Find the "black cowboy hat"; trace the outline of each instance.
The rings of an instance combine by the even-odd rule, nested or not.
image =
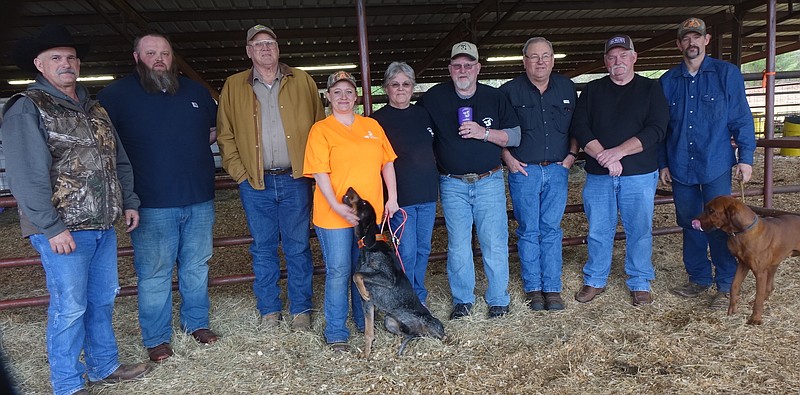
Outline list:
[[[62,25],[47,25],[41,31],[38,36],[28,39],[22,39],[17,42],[13,50],[12,54],[14,61],[19,68],[26,71],[38,72],[32,60],[47,49],[59,47],[70,47],[75,49],[77,57],[81,59],[88,53],[89,47],[89,43],[82,43],[76,42],[68,30]]]

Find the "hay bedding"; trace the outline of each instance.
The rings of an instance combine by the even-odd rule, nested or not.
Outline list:
[[[668,293],[668,288],[685,280],[679,234],[656,238],[653,257],[658,277],[652,284],[655,304],[638,309],[631,306],[622,271],[623,243],[617,243],[607,291],[588,305],[575,302],[571,295],[581,287],[581,268],[586,258],[585,246],[564,248],[564,294],[568,309],[560,313],[531,312],[524,306],[517,256],[511,256],[511,314],[499,320],[486,320],[486,305],[478,301],[474,316],[458,321],[446,321],[451,304],[443,261],[431,263],[429,271],[430,308],[442,320],[451,339],[445,343],[424,339],[411,342],[402,358],[395,355],[401,339],[379,329],[371,361],[360,360],[356,353],[363,345],[363,336],[355,333],[350,342],[355,352],[340,355],[329,350],[322,339],[323,313],[315,312],[312,333],[293,333],[286,322],[274,330],[259,330],[250,284],[212,288],[211,326],[224,338],[214,346],[201,346],[183,333],[174,333],[173,346],[177,354],[140,381],[91,387],[90,394],[164,393],[169,394],[285,394],[325,393],[480,394],[492,393],[535,394],[699,393],[708,394],[753,393],[800,393],[800,340],[797,296],[800,292],[800,264],[792,257],[781,266],[763,327],[744,325],[751,308],[744,304],[734,317],[704,309],[711,295],[695,300],[684,300]],[[45,394],[50,392],[44,340],[46,307],[0,311],[1,343],[22,394]],[[122,361],[141,361],[147,359],[138,328],[135,298],[119,298],[116,305],[114,322]],[[2,298],[38,295],[46,292],[40,267],[5,270],[0,279]],[[245,221],[235,191],[218,192],[216,236],[233,236],[246,232]],[[213,276],[249,272],[249,258],[246,246],[218,248],[211,263]],[[34,254],[26,242],[20,239],[13,209],[0,214],[1,257]],[[798,158],[776,157],[776,181],[781,184],[799,184]],[[565,237],[576,236],[587,232],[583,214],[570,214],[565,217]],[[655,226],[674,226],[673,206],[656,206]],[[120,276],[122,285],[135,284],[130,257],[120,260]],[[777,195],[774,207],[798,212],[798,196]],[[322,306],[324,277],[314,278],[316,307]],[[570,203],[580,201],[580,181],[571,183]],[[744,300],[754,298],[753,276],[744,283]],[[443,251],[447,241],[441,231],[434,242],[434,251]],[[757,163],[754,186],[762,180],[763,167]],[[485,280],[479,274],[477,296],[485,291]],[[315,263],[321,262],[318,246],[314,245]],[[748,197],[748,204],[760,205],[760,200]],[[130,245],[124,234],[119,244]]]

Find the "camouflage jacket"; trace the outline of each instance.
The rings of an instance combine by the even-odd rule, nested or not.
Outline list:
[[[36,130],[30,130],[32,125],[21,120],[15,122],[7,117],[3,125],[4,139],[4,148],[20,159],[8,164],[12,192],[19,202],[23,235],[27,236],[34,233],[43,233],[49,238],[67,229],[71,231],[82,230],[102,230],[111,228],[123,211],[123,195],[125,195],[125,208],[138,209],[138,199],[132,191],[132,175],[129,162],[120,144],[106,111],[95,101],[90,100],[84,95],[81,105],[48,92],[52,86],[47,84],[41,89],[31,89],[13,96],[9,103],[30,101],[38,112],[37,127],[44,136],[36,137]],[[35,200],[42,200],[30,186],[40,173],[28,168],[25,162],[32,162],[31,167],[49,170],[50,202],[57,215],[55,225],[52,217],[45,216]],[[22,157],[35,155],[46,147],[51,157],[46,159],[46,165],[41,165],[41,159]],[[126,175],[119,178],[118,159],[123,162]],[[31,143],[39,144],[38,150],[30,149]],[[9,121],[19,130],[10,130]]]

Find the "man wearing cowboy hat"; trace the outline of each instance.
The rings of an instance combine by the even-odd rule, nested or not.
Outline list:
[[[91,382],[107,382],[139,378],[151,369],[147,364],[119,364],[116,340],[111,323],[115,296],[119,290],[116,253],[117,241],[113,224],[124,212],[126,232],[137,228],[139,199],[133,191],[133,176],[131,166],[105,110],[95,101],[90,99],[87,90],[76,82],[80,69],[80,59],[88,52],[88,45],[76,42],[64,26],[46,26],[36,38],[18,41],[13,53],[17,66],[24,70],[37,73],[36,80],[26,91],[16,94],[5,104],[2,130],[11,190],[18,203],[22,231],[40,255],[50,296],[47,329],[47,349],[54,395],[85,393],[84,373]]]

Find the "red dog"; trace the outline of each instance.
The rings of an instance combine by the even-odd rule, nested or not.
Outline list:
[[[742,202],[730,196],[719,196],[706,204],[704,212],[692,222],[693,229],[702,231],[721,230],[729,235],[727,246],[738,261],[738,265],[731,289],[728,315],[735,313],[741,284],[750,269],[756,278],[756,295],[752,313],[747,324],[762,325],[762,316],[765,302],[773,290],[774,275],[780,262],[790,256],[800,255],[800,215],[784,215],[772,218],[761,218]]]

